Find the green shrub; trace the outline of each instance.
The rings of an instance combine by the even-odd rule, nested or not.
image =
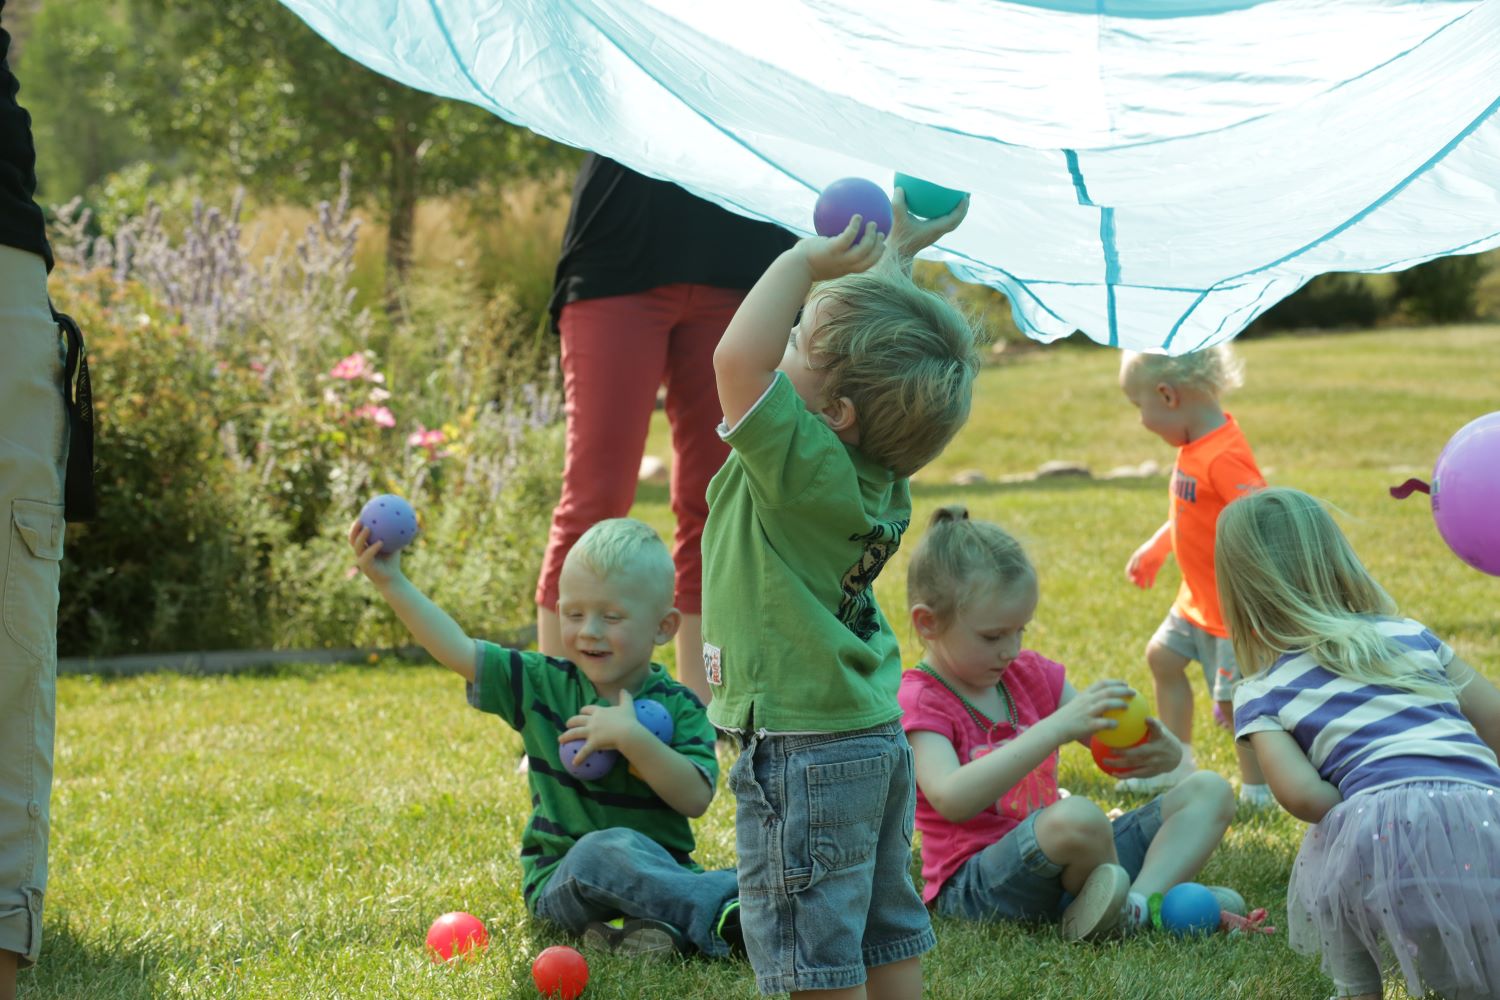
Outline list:
[[[1477,317],[1477,293],[1485,268],[1479,256],[1461,255],[1438,258],[1396,274],[1397,288],[1402,307],[1413,319],[1437,323],[1463,322]]]
[[[255,261],[245,256],[236,207],[225,213],[196,206],[181,238],[168,234],[157,210],[128,220],[105,238],[91,237],[88,217],[61,212],[54,295],[81,322],[89,339],[96,400],[101,518],[70,533],[62,583],[60,650],[68,656],[200,649],[404,644],[406,632],[353,569],[346,532],[371,495],[397,491],[414,502],[424,529],[408,558],[422,586],[478,628],[507,629],[530,617],[531,590],[561,467],[561,409],[552,379],[523,381],[512,368],[514,309],[502,293],[482,305],[467,285],[416,294],[402,326],[384,331],[355,303],[351,282],[355,234],[346,193],[338,204],[320,206],[317,222],[296,246]]]
[[[1274,331],[1307,329],[1334,330],[1369,329],[1391,312],[1392,304],[1386,296],[1380,294],[1370,276],[1351,273],[1329,273],[1315,277],[1295,293],[1278,303],[1262,315],[1242,336],[1253,336]]]

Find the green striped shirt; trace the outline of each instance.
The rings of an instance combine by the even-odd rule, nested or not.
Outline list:
[[[605,704],[585,674],[570,661],[480,642],[474,681],[466,686],[470,705],[500,717],[520,734],[529,760],[529,780],[533,809],[522,836],[523,898],[533,914],[542,889],[567,851],[586,833],[617,827],[636,829],[661,845],[686,869],[702,871],[690,857],[696,843],[687,818],[665,803],[645,782],[631,775],[624,760],[599,780],[586,782],[569,775],[561,762],[558,738],[568,720],[587,704]],[[635,698],[657,700],[670,712],[674,723],[672,747],[696,765],[711,788],[717,782],[718,764],[714,748],[715,734],[699,699],[654,662]]]

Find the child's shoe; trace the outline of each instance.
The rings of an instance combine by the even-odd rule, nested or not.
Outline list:
[[[1172,770],[1156,776],[1141,778],[1124,778],[1117,781],[1115,787],[1116,792],[1133,793],[1156,794],[1170,790],[1197,770],[1191,749],[1185,745],[1183,755],[1178,765]]]
[[[1218,901],[1221,910],[1239,917],[1245,917],[1248,911],[1246,902],[1240,893],[1228,886],[1206,886]]]
[[[1239,802],[1250,806],[1256,809],[1271,809],[1276,808],[1278,804],[1268,784],[1242,784],[1238,796]]]
[[[586,926],[582,939],[583,947],[612,952],[616,954],[643,957],[671,956],[684,951],[685,942],[680,932],[669,924],[648,918],[619,918],[608,921],[595,921]]]
[[[715,932],[728,946],[731,957],[747,957],[740,920],[740,902],[738,897],[727,901],[721,910],[715,925]]]
[[[1128,873],[1119,865],[1106,863],[1094,868],[1075,898],[1063,912],[1061,926],[1063,937],[1071,941],[1083,941],[1096,940],[1109,934],[1118,928],[1124,919],[1130,881]]]

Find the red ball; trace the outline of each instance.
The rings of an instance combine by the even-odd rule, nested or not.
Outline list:
[[[488,934],[482,922],[471,914],[460,911],[445,913],[434,921],[428,932],[426,941],[430,956],[434,962],[443,962],[485,947],[488,941]]]
[[[541,994],[553,1000],[576,1000],[582,993],[588,981],[588,966],[583,956],[576,949],[559,945],[546,948],[534,960],[532,970],[534,983]]]
[[[1097,732],[1090,738],[1090,749],[1096,763],[1104,772],[1113,776],[1119,776],[1129,769],[1114,766],[1109,762],[1121,749],[1130,749],[1144,744],[1150,737],[1149,731],[1128,748],[1114,747],[1101,742]]]

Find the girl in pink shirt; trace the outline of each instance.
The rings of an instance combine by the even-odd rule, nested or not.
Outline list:
[[[1039,603],[1036,573],[1019,544],[995,524],[970,520],[964,507],[939,509],[909,565],[908,594],[912,624],[927,648],[926,660],[904,674],[899,694],[905,728],[914,753],[918,791],[916,825],[922,832],[924,899],[941,914],[977,920],[1060,920],[1065,938],[1090,940],[1146,921],[1149,897],[1195,876],[1223,836],[1234,813],[1234,794],[1222,776],[1202,770],[1151,802],[1111,822],[1097,805],[1079,797],[1059,798],[1056,771],[1059,746],[1116,725],[1102,713],[1123,708],[1134,692],[1122,681],[1100,680],[1080,693],[1067,683],[1064,666],[1022,647],[1023,634]],[[1132,776],[1145,777],[1169,771],[1183,753],[1177,740],[1152,717],[1145,743],[1115,755]],[[1244,903],[1233,890],[1214,888],[1223,908],[1244,914]]]

